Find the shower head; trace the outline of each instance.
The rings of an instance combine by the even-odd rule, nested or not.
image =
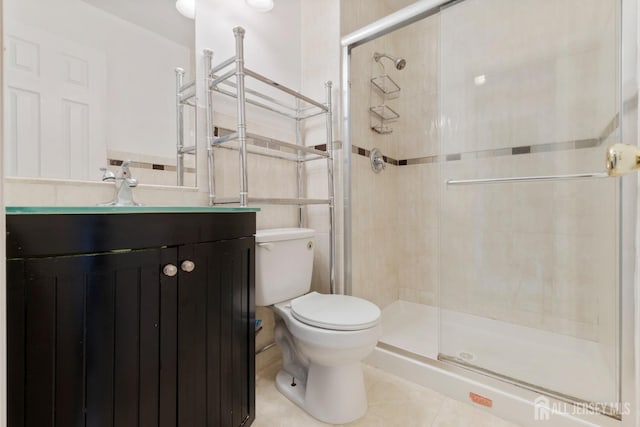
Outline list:
[[[376,62],[380,62],[381,58],[385,57],[393,61],[394,65],[395,66],[397,70],[401,70],[405,68],[406,64],[406,60],[404,59],[392,56],[385,53],[381,53],[375,52],[373,56],[373,57]]]

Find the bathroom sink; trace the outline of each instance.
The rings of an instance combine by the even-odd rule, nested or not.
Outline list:
[[[53,207],[49,206],[8,206],[5,213],[9,215],[16,214],[117,214],[140,213],[222,213],[245,212],[257,212],[261,209],[251,207],[187,206],[77,206],[69,207],[57,206]]]

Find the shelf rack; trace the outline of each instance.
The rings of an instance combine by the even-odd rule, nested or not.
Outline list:
[[[370,79],[373,88],[374,88],[384,97],[390,99],[399,96],[401,88],[399,86],[390,76],[386,75],[381,75]]]
[[[393,132],[393,128],[389,124],[398,120],[400,116],[397,112],[387,105],[387,101],[399,97],[401,90],[400,86],[388,75],[384,72],[384,67],[374,55],[374,61],[380,65],[384,73],[370,79],[370,100],[374,100],[373,93],[377,94],[381,101],[380,104],[371,105],[369,109],[371,120],[370,128],[374,131],[380,134],[389,134]]]
[[[184,145],[184,106],[196,107],[196,87],[195,80],[184,84],[185,70],[181,68],[175,68],[176,80],[176,119],[177,141],[176,150],[177,156],[176,163],[177,185],[184,186],[184,154],[196,155],[196,145],[188,146]]]
[[[250,204],[266,205],[264,204],[299,206],[299,226],[304,226],[303,207],[310,205],[327,205],[329,210],[329,277],[331,293],[335,293],[335,224],[334,197],[332,103],[332,82],[325,82],[325,103],[319,102],[272,80],[246,67],[244,59],[244,40],[245,30],[241,27],[235,27],[233,31],[235,39],[235,55],[214,66],[212,61],[213,51],[204,49],[207,131],[207,156],[209,196],[209,205],[238,204],[244,207]],[[297,162],[297,198],[266,198],[249,196],[247,158],[248,154],[264,156]],[[296,144],[265,137],[247,132],[246,104],[249,104],[290,119],[295,122]],[[225,198],[217,197],[215,187],[215,149],[224,149],[237,150],[239,154],[240,186],[238,197]],[[304,162],[326,158],[327,169],[328,199],[314,199],[304,198],[303,173]],[[235,131],[222,132],[213,125],[213,93],[218,93],[237,100],[237,118]],[[302,145],[301,127],[304,120],[325,115],[326,137],[326,151]],[[247,78],[257,81],[269,88],[269,94],[246,87],[245,82]],[[272,96],[272,92],[285,95],[287,102]]]

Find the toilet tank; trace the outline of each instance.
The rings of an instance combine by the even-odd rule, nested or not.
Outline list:
[[[255,237],[256,244],[255,259],[256,268],[255,293],[257,306],[266,306],[292,299],[310,291],[314,252],[314,230],[301,228],[281,228],[279,229],[269,229],[257,231]]]

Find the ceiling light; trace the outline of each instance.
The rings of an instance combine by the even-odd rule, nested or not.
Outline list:
[[[484,75],[479,75],[474,78],[474,83],[476,86],[480,86],[485,84],[486,82],[486,76]]]
[[[246,0],[246,3],[250,6],[261,12],[267,12],[274,8],[274,4],[273,0]]]
[[[195,19],[195,0],[176,0],[176,8],[180,14],[190,19]]]

